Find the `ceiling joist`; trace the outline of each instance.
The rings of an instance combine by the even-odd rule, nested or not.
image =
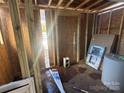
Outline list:
[[[83,2],[74,9],[78,9],[89,2],[91,0],[86,0]]]
[[[65,8],[69,7],[74,0],[70,0],[65,6]]]
[[[59,0],[58,5],[57,3],[57,7],[59,7],[63,1],[64,0]]]
[[[47,8],[55,9],[59,9],[72,10],[84,12],[90,13],[99,12],[110,10],[110,8],[113,8],[109,6],[111,6],[115,4],[117,4],[117,3],[118,2],[114,2],[106,0],[93,0],[95,1],[89,0],[82,0],[82,3],[81,0],[79,4],[78,0],[77,1],[75,0],[58,0],[58,4],[57,2],[54,1],[56,0],[49,0],[47,1],[49,2],[45,3],[46,2],[45,0],[41,0],[39,3],[38,0],[34,0],[33,6],[34,8],[49,9]],[[4,2],[8,0],[0,0],[0,7],[8,6],[7,2]],[[20,2],[19,1],[20,6],[19,6],[20,8],[24,8],[23,5],[25,0],[19,0]],[[120,2],[123,3],[124,6],[124,2]],[[119,5],[122,6],[122,4]],[[116,5],[116,6],[117,8],[118,6]],[[115,9],[115,5],[114,7]],[[7,5],[4,5],[5,4]]]
[[[110,6],[108,5],[112,4],[112,2],[107,2],[103,4],[98,7],[94,8],[94,10],[99,10],[106,7],[106,6]]]
[[[99,0],[94,3],[88,6],[86,9],[89,9],[98,4],[102,2],[103,2],[103,0]]]

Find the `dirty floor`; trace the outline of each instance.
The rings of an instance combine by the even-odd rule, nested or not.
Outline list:
[[[66,92],[67,93],[81,93],[81,92],[74,89],[72,88],[75,87],[88,91],[90,93],[118,93],[116,92],[111,91],[104,86],[101,81],[101,72],[94,69],[86,65],[82,62],[81,62],[78,64],[72,65],[71,67],[64,69],[66,68],[60,67],[56,67],[56,69],[58,69],[64,88]],[[47,71],[42,71],[42,75],[43,87],[44,93],[59,93],[59,91],[57,87],[51,77],[49,73],[49,71],[45,70]]]

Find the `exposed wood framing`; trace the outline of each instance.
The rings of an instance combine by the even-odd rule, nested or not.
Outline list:
[[[94,3],[88,6],[86,9],[89,9],[98,4],[102,2],[104,0],[99,0]]]
[[[75,61],[79,62],[80,54],[80,40],[79,42],[80,38],[80,22],[81,16],[79,14],[78,18],[78,22],[77,33],[77,60]]]
[[[57,3],[57,7],[59,7],[63,1],[64,0],[59,0],[58,5]]]
[[[74,0],[70,0],[65,6],[65,8],[69,7]]]
[[[120,25],[119,34],[117,46],[117,51],[116,51],[118,54],[119,50],[121,40],[122,32],[122,31],[124,24],[123,25],[124,19],[124,8],[123,11],[121,21]]]
[[[17,0],[7,0],[9,1],[8,4],[9,2],[9,7],[11,16],[13,28],[16,42],[17,50],[19,58],[20,67],[21,67],[22,76],[23,78],[30,77],[30,73],[29,68],[28,60],[25,47],[24,45],[22,32],[20,20],[19,9]]]
[[[94,35],[95,31],[95,22],[96,14],[93,14],[93,21],[92,32],[92,37]]]
[[[97,25],[98,27],[97,34],[100,34],[101,30],[101,16],[99,16],[99,19],[97,20],[99,20],[97,24],[99,25]]]
[[[77,9],[89,2],[91,0],[86,0],[83,2],[74,9]]]
[[[39,59],[38,61],[37,56],[38,56],[35,50],[35,46],[37,46],[33,43],[35,42],[34,35],[34,30],[35,32],[34,25],[34,17],[33,10],[32,1],[30,0],[25,0],[24,4],[25,2],[25,10],[26,16],[28,27],[28,29],[30,41],[32,54],[32,58],[33,64],[32,63],[33,67],[34,74],[35,80],[35,82],[37,93],[42,93],[42,88],[41,79],[40,66]]]
[[[115,3],[111,5],[100,10],[99,11],[99,12],[110,11],[116,9],[120,7],[124,7],[124,3],[122,2],[121,1],[119,5],[119,3]]]
[[[51,5],[52,1],[53,0],[49,0],[48,5],[49,7]]]
[[[115,8],[113,8],[105,11],[99,12],[101,11],[98,11],[98,15],[101,15],[107,13],[111,11],[114,11],[124,8],[124,6],[120,6]]]
[[[99,15],[95,14],[95,22],[94,26],[95,24],[94,30],[94,34],[97,34],[98,22],[98,16]]]
[[[99,11],[99,10],[103,8],[104,8],[112,3],[113,2],[107,2],[105,3],[100,6],[96,8],[93,9]]]
[[[111,23],[112,11],[111,11],[109,16],[109,20],[108,27],[107,34],[110,34],[110,29]]]
[[[86,21],[86,28],[85,32],[86,30],[85,35],[85,57],[84,57],[86,60],[87,52],[87,47],[88,41],[87,43],[88,39],[88,29],[89,21],[88,23],[89,18],[89,14],[87,12]]]
[[[58,18],[57,12],[55,12],[54,21],[55,19],[55,30],[56,42],[56,57],[57,61],[56,59],[58,67],[60,65],[60,61],[58,60],[60,60],[59,55],[59,44],[58,31],[58,26],[57,22]]]
[[[38,5],[33,5],[33,9],[49,9],[47,8],[52,9],[54,9],[65,10],[78,11],[82,13],[94,13],[94,11],[92,11],[81,9],[77,9],[75,10],[75,8],[65,7],[58,6],[60,7],[58,7],[50,5],[49,7],[49,5],[45,5],[37,4]],[[9,6],[5,3],[6,4],[2,3],[4,4],[0,3],[0,7],[7,7]],[[19,4],[19,8],[25,8],[23,4]]]

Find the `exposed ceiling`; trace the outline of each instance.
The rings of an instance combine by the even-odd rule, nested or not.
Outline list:
[[[108,7],[111,8],[110,6],[112,6],[118,3],[119,2],[117,2],[114,0],[33,0],[33,2],[34,6],[42,8],[49,8],[62,9],[73,10],[86,12],[90,11],[88,12],[94,12],[104,10],[108,8]],[[6,1],[8,0],[0,0],[0,3],[4,3],[2,2]],[[20,3],[23,4],[24,2],[24,0],[20,0]],[[124,6],[124,3],[119,4],[121,5],[117,5],[120,6]]]

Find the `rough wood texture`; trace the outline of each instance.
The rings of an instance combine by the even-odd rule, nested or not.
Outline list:
[[[86,14],[81,14],[80,27],[80,60],[83,59],[84,59],[85,53],[85,37],[86,31],[85,33],[86,25]]]
[[[0,45],[0,85],[5,84],[14,80],[13,73],[12,74],[13,71],[11,63],[9,60],[8,56],[5,45]]]
[[[16,43],[15,44],[15,39],[12,26],[11,20],[8,8],[0,8],[1,13],[0,14],[0,18],[1,18],[0,22],[1,28],[0,26],[3,36],[4,42],[5,46],[4,44],[9,60],[8,58],[9,61],[7,62],[12,64],[10,65],[12,70],[11,76],[13,77],[13,80],[19,78],[17,77],[21,77],[21,73],[19,63],[17,52]],[[0,74],[2,74],[1,72]],[[2,56],[2,53],[1,54]],[[8,68],[9,70],[9,67]]]
[[[124,28],[122,16],[123,16],[123,12],[124,8],[120,8],[122,9],[113,10],[112,12],[111,19],[110,30],[110,34],[118,35],[119,39],[118,37],[119,40],[115,42],[118,43],[116,45],[120,47],[117,47],[116,46],[115,51],[116,49],[117,48],[117,51],[116,52],[119,54],[124,55],[124,51],[123,46],[124,48],[124,44],[123,41],[124,43],[123,39],[124,40],[123,36],[124,38],[123,32],[123,28]],[[99,17],[103,19],[102,21],[99,19],[98,18],[99,22],[100,34],[102,33],[103,34],[107,34],[106,31],[107,33],[107,29],[106,29],[109,25],[108,26],[109,15],[107,15],[111,12],[107,12],[107,13],[100,14]],[[102,18],[103,17],[105,18]]]
[[[42,88],[41,79],[40,66],[40,62],[38,58],[40,57],[41,50],[40,52],[41,48],[42,50],[41,44],[39,47],[38,38],[36,37],[38,34],[41,35],[40,33],[42,32],[36,33],[35,30],[35,26],[37,26],[37,24],[34,25],[34,15],[33,10],[32,1],[28,0],[25,0],[24,4],[25,2],[25,12],[27,21],[29,36],[31,48],[31,54],[32,52],[31,58],[33,59],[31,59],[33,63],[34,64],[31,64],[33,68],[34,73],[33,74],[34,78],[35,76],[35,82],[37,93],[42,93]],[[37,21],[38,25],[40,25],[40,21],[41,20]],[[38,19],[38,14],[37,17]],[[36,31],[38,31],[37,29]]]
[[[20,65],[23,78],[28,77],[30,77],[30,74],[28,61],[25,47],[24,45],[22,31],[21,32],[22,28],[21,30],[20,18],[18,4],[18,2],[14,0],[10,0],[12,1],[9,1],[9,7],[12,21],[14,34],[15,36],[16,43],[19,59]]]
[[[71,62],[71,64],[72,64],[76,63],[76,59],[77,57],[76,52],[77,54],[77,48],[76,50],[77,46],[77,39],[76,41],[77,35],[77,31],[78,17],[76,16],[58,16],[58,23],[57,21],[58,25],[58,30],[57,28],[58,32],[59,48],[59,54],[60,60],[59,58],[60,64],[61,65],[62,65],[63,59],[63,57],[69,57]]]

